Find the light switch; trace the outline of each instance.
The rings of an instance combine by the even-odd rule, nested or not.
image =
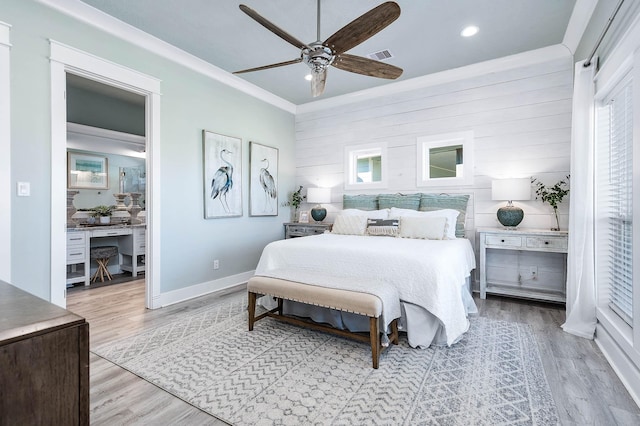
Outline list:
[[[17,196],[30,196],[30,183],[28,182],[18,182],[17,185]]]

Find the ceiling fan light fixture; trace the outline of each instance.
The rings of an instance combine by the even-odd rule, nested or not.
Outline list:
[[[460,32],[461,36],[465,37],[469,37],[473,36],[479,32],[479,28],[477,26],[471,25],[466,27]]]
[[[313,72],[318,73],[323,71],[332,64],[335,58],[334,52],[329,48],[317,42],[310,44],[309,49],[303,49],[302,54],[303,61],[310,67]]]

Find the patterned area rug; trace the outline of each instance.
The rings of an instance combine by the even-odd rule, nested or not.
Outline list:
[[[269,318],[259,321],[252,332],[247,331],[246,296],[238,296],[185,315],[166,325],[97,348],[93,352],[222,420],[237,425],[275,424],[294,425],[318,424],[353,425],[370,424],[481,425],[554,425],[558,423],[557,411],[542,367],[537,345],[530,326],[476,317],[471,319],[471,328],[460,342],[448,348],[412,349],[401,334],[400,344],[382,353],[379,370],[372,369],[369,345],[289,325]]]

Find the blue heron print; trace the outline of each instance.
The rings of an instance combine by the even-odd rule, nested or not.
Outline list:
[[[265,206],[264,211],[273,211],[273,206],[271,201],[277,199],[277,189],[274,178],[268,170],[269,166],[269,162],[267,158],[265,158],[260,161],[266,163],[265,167],[260,169],[259,179],[265,195]]]
[[[233,154],[225,148],[220,151],[220,160],[227,165],[225,166],[221,166],[215,173],[211,183],[211,198],[214,199],[219,198],[222,206],[226,213],[230,213],[231,211],[228,204],[227,197],[228,192],[232,189],[233,183],[233,164],[223,157],[226,154]]]

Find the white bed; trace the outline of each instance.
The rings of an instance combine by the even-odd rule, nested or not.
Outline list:
[[[371,282],[383,282],[396,288],[401,300],[401,311],[400,329],[407,333],[409,344],[413,347],[427,347],[431,345],[450,345],[458,341],[468,328],[468,314],[477,311],[470,293],[469,281],[470,273],[475,267],[475,257],[470,241],[464,238],[449,240],[430,240],[372,236],[340,235],[328,233],[320,235],[276,241],[266,246],[256,269],[256,275],[271,277],[334,288],[361,289],[362,283]],[[329,323],[335,327],[358,331],[368,331],[368,320],[357,315],[289,302],[285,306],[285,313],[311,318],[317,322]],[[272,307],[269,298],[263,298],[262,302],[268,309]],[[348,288],[351,284],[357,288]]]

